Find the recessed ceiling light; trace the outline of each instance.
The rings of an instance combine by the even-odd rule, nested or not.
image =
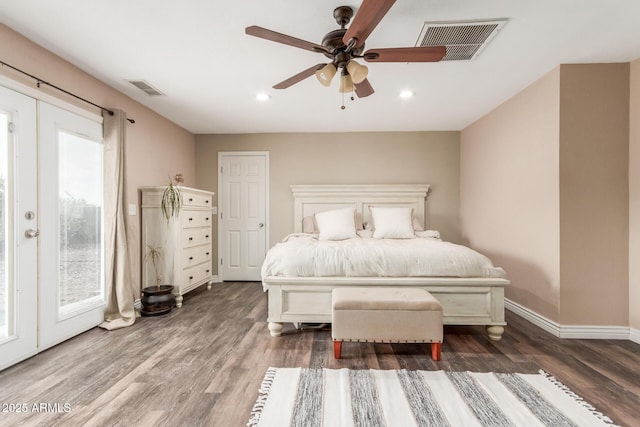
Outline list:
[[[406,99],[411,98],[416,94],[412,91],[408,90],[404,90],[400,92],[400,97]]]
[[[265,93],[259,93],[256,95],[256,99],[259,101],[263,101],[261,102],[267,101],[271,98],[270,95],[269,95]]]

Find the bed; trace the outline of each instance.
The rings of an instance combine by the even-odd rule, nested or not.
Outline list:
[[[348,263],[349,272],[338,269],[334,272],[316,259],[314,268],[296,264],[304,262],[305,251],[311,250],[317,237],[303,234],[303,222],[326,213],[352,209],[364,228],[373,221],[372,212],[382,212],[411,210],[414,229],[424,228],[426,199],[430,188],[427,184],[406,185],[291,185],[294,202],[294,233],[286,238],[290,242],[277,244],[268,252],[262,271],[262,283],[268,294],[268,326],[271,336],[276,337],[281,335],[284,323],[290,322],[295,324],[331,322],[331,291],[337,287],[385,287],[398,286],[424,288],[439,300],[443,307],[444,325],[485,325],[489,339],[497,341],[501,339],[506,324],[504,312],[504,289],[509,283],[501,269],[493,266],[487,258],[477,252],[459,245],[446,244],[448,248],[474,253],[489,263],[482,268],[470,268],[459,276],[446,270],[437,270],[434,275],[429,271],[414,271],[401,277],[397,272],[388,273],[376,271],[373,267],[362,266],[356,262]],[[421,239],[406,239],[410,243],[421,246],[435,247],[440,246],[437,231],[416,232]],[[349,253],[358,245],[372,245],[374,240],[381,243],[388,239],[372,239],[370,234],[364,233],[337,245],[349,245]],[[282,251],[287,244],[299,245],[291,253],[297,256],[284,256]],[[288,264],[280,269],[274,267],[274,260],[286,259]],[[400,245],[400,238],[384,244]],[[413,262],[413,266],[425,263]]]

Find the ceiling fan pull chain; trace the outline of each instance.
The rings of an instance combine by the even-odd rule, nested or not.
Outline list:
[[[347,109],[346,108],[344,104],[344,92],[341,93],[342,99],[342,101],[341,110]]]

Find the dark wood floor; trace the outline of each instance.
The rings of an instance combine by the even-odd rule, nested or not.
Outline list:
[[[334,360],[330,330],[297,330],[286,324],[283,337],[271,338],[266,327],[267,298],[259,283],[226,283],[193,292],[185,297],[184,306],[163,317],[139,319],[133,327],[111,332],[96,328],[0,373],[0,405],[26,404],[29,414],[0,413],[0,425],[22,425],[65,426],[90,425],[245,426],[267,367],[303,367],[452,370],[534,373],[544,369],[621,425],[639,425],[640,416],[640,345],[627,341],[601,340],[560,340],[511,313],[507,313],[508,326],[501,342],[489,342],[482,327],[446,327],[442,362],[431,361],[429,345],[397,344],[343,344],[343,360]],[[37,413],[32,406],[45,403],[50,406]]]

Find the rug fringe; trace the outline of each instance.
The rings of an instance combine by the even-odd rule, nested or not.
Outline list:
[[[248,427],[256,427],[260,420],[261,415],[269,395],[270,390],[276,375],[277,368],[269,367],[267,371],[259,389],[258,397],[251,411],[249,422],[247,424]]]
[[[608,417],[601,412],[597,410],[594,406],[587,402],[581,397],[575,393],[568,387],[556,378],[540,368],[539,373],[540,374],[563,391],[568,395],[573,398],[576,402],[588,410],[596,417],[602,421],[606,424],[613,426],[619,427]]]

